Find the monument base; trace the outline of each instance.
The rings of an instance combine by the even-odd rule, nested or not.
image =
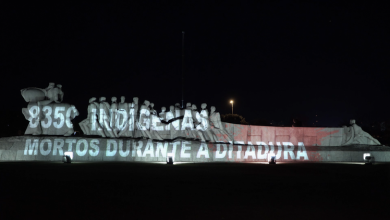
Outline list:
[[[147,139],[138,139],[120,138],[116,139],[104,138],[50,136],[19,136],[0,138],[0,161],[61,161],[65,152],[73,152],[73,161],[121,161],[166,162],[168,154],[173,155],[173,162],[268,162],[269,156],[275,155],[277,162],[364,162],[363,155],[369,153],[375,162],[390,162],[390,147],[384,146],[361,145],[341,146],[305,146],[302,141],[295,145],[290,142],[275,142],[275,146],[271,141],[267,145],[263,142],[256,142],[263,144],[259,145],[248,142],[247,144],[237,143],[211,143],[179,139],[171,141],[158,141]]]

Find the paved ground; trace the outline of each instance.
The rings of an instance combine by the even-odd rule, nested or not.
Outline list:
[[[389,219],[390,191],[390,164],[380,164],[369,166],[358,164],[287,164],[270,165],[266,164],[220,163],[177,164],[172,166],[164,164],[152,163],[79,163],[65,164],[58,162],[0,162],[0,219],[156,219],[160,218],[167,219],[262,219],[266,218],[279,219],[283,218],[302,219]]]

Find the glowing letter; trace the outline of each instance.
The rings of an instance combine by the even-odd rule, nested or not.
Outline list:
[[[27,155],[27,151],[28,151],[28,155],[32,155],[34,151],[34,155],[37,155],[37,153],[39,142],[38,144],[39,140],[40,139],[36,139],[34,140],[32,146],[31,143],[31,139],[27,139],[26,142],[25,146],[24,155]]]
[[[295,156],[293,151],[294,149],[294,145],[290,142],[282,142],[284,147],[284,159],[288,159],[288,154],[290,154],[291,159],[294,160],[295,160]]]
[[[282,149],[283,149],[279,141],[278,143],[277,141],[278,151],[276,155],[276,159],[280,159],[281,157]]]
[[[117,147],[117,143],[116,140],[109,139],[111,140],[107,140],[107,145],[106,156],[114,156],[116,154],[118,146]],[[113,149],[111,152],[111,145],[113,145]]]
[[[52,147],[52,143],[50,139],[45,139],[41,141],[40,146],[40,153],[45,156],[47,156],[50,152]],[[47,150],[44,150],[44,146],[46,142],[48,146]]]
[[[297,158],[299,161],[300,157],[304,157],[304,160],[309,160],[308,157],[308,155],[307,155],[305,147],[303,142],[298,142],[298,145]]]
[[[137,147],[135,143],[133,143],[133,146],[132,157],[135,157],[135,153],[137,153],[137,157],[142,157],[142,153],[141,151],[143,144],[142,140],[138,141],[139,146]]]
[[[248,159],[249,155],[250,157],[251,155],[252,159],[256,159],[256,151],[252,143],[250,142],[248,142],[247,149],[245,152],[244,159]]]
[[[126,143],[126,151],[123,151],[123,140],[119,140],[119,152],[120,156],[125,157],[127,157],[129,155],[130,151],[130,141],[129,139]]]
[[[99,152],[99,146],[96,144],[99,144],[99,140],[97,139],[92,139],[90,142],[90,147],[93,148],[89,150],[90,157],[91,156],[97,156]]]
[[[77,142],[76,141],[75,139],[66,139],[65,142],[66,143],[68,144],[68,151],[72,152],[72,144]]]
[[[151,156],[149,157],[154,157],[154,149],[152,140],[149,139],[147,143],[143,154],[142,157],[146,157],[146,154],[148,154]]]
[[[82,139],[78,140],[78,141],[76,145],[76,152],[78,156],[83,156],[87,153],[88,147],[88,143],[85,139]],[[84,144],[84,148],[82,152],[81,150],[81,144]]]
[[[183,158],[190,158],[191,156],[191,154],[189,153],[185,153],[186,150],[191,150],[191,147],[187,147],[186,144],[191,144],[191,142],[189,141],[183,141],[182,144],[180,157]]]
[[[204,158],[209,158],[209,152],[207,144],[203,143],[201,143],[201,144],[198,151],[197,156],[197,158],[201,158],[199,157],[203,155],[206,157]]]
[[[63,151],[64,141],[63,139],[56,139],[54,140],[53,149],[53,155],[56,155],[58,149],[59,155],[63,156],[61,155],[63,155]]]
[[[45,108],[44,106],[42,110],[44,113],[47,109],[47,112],[45,114],[45,118],[43,119],[47,119],[47,123],[45,123],[45,120],[41,121],[41,124],[43,128],[49,128],[52,122],[52,120],[51,116],[50,116],[52,112],[52,108],[49,106],[45,106]]]
[[[217,148],[215,157],[218,158],[223,158],[225,157],[227,152],[226,153],[227,149],[227,145],[226,144],[222,144],[223,149],[222,153],[220,153],[220,146],[221,144],[217,144]]]
[[[267,156],[269,149],[268,145],[264,142],[256,142],[256,143],[258,146],[258,150],[257,159],[267,159]],[[264,147],[264,154],[261,154],[262,148],[262,144]]]
[[[39,120],[39,112],[40,110],[38,106],[32,106],[29,110],[29,112],[30,116],[28,120],[30,121],[29,124],[30,127],[32,128],[36,128],[38,126]],[[33,121],[33,120],[35,120],[34,124]]]
[[[166,141],[164,144],[160,142],[157,142],[157,144],[155,156],[158,157],[159,157],[159,150],[161,153],[162,157],[166,158],[167,154],[168,147],[168,143]]]
[[[58,129],[62,127],[64,123],[64,118],[65,120],[63,113],[60,113],[60,111],[65,111],[65,107],[56,107],[55,110],[54,115],[54,119],[53,126]],[[59,124],[57,121],[59,120],[57,120],[59,117],[60,121]]]

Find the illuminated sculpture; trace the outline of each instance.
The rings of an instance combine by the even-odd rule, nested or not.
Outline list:
[[[71,120],[75,118],[79,114],[75,106],[66,103],[62,103],[64,94],[62,91],[62,86],[58,84],[55,88],[55,83],[49,83],[49,85],[46,89],[42,89],[33,87],[22,89],[21,93],[25,101],[29,102],[27,108],[23,108],[22,112],[27,120],[30,122],[24,134],[41,135],[60,135],[69,136],[74,133],[73,126]]]
[[[87,119],[84,120],[79,123],[79,125],[82,130],[84,134],[89,135],[100,135],[102,134],[97,131],[100,130],[101,132],[102,128],[98,129],[98,127],[100,127],[100,125],[97,120],[98,119],[97,114],[97,110],[99,109],[99,105],[96,101],[95,103],[96,98],[94,97],[92,97],[89,101],[90,104],[88,106],[88,114]]]
[[[208,110],[206,109],[207,105],[206,103],[202,103],[201,106],[202,110],[200,114],[200,119],[201,123],[197,126],[197,130],[199,130],[203,131],[203,138],[207,141],[215,142],[215,140],[213,137],[213,135],[210,130],[210,123],[209,119]]]
[[[225,142],[233,141],[233,139],[230,135],[226,130],[222,124],[219,112],[215,112],[216,108],[213,106],[211,106],[210,118],[210,122],[211,130],[214,135],[214,139],[215,137],[216,141]]]
[[[350,122],[351,126],[349,127],[343,126],[346,139],[345,143],[342,144],[342,146],[356,144],[380,145],[380,142],[369,134],[367,132],[363,131],[361,127],[356,124],[354,119],[353,118]]]

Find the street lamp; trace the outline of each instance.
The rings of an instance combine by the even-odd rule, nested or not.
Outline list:
[[[233,113],[233,100],[230,101],[230,102],[232,105],[232,115]]]

